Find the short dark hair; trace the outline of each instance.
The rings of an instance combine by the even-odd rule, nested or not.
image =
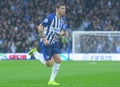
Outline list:
[[[59,2],[56,4],[56,8],[59,8],[61,6],[65,6],[65,3],[63,2]]]

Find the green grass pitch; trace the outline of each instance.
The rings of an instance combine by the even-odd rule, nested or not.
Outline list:
[[[120,87],[120,62],[114,61],[100,61],[96,62],[92,61],[64,61],[61,63],[61,67],[59,72],[57,75],[56,81],[60,83],[61,85],[57,87]],[[43,65],[37,60],[23,60],[25,61],[17,60],[4,60],[0,61],[0,87],[54,87],[52,86],[48,86],[47,83],[49,79],[51,72],[51,68],[49,68]]]

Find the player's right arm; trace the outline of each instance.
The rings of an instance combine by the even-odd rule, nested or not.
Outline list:
[[[45,27],[49,26],[51,23],[52,22],[51,15],[48,15],[41,23],[38,27],[38,30],[40,34],[40,36],[43,40],[43,43],[46,45],[50,44],[49,43],[49,42],[46,37],[45,38],[44,31]]]
[[[40,36],[43,40],[43,42],[45,45],[49,45],[49,42],[46,38],[44,34],[44,27],[41,23],[38,27],[38,30],[40,34]]]

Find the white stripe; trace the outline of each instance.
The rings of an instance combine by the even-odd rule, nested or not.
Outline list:
[[[59,19],[58,22],[58,28],[61,28],[61,19]]]
[[[48,26],[44,28],[44,35],[46,35],[48,27]]]
[[[55,15],[55,28],[57,28],[57,17]]]
[[[55,22],[54,19],[53,19],[51,24],[49,28],[50,28],[50,32],[52,30],[54,22]]]
[[[56,37],[57,36],[56,33],[53,39],[52,38],[51,44],[55,43]]]
[[[47,39],[51,33],[51,32],[50,30],[46,37]],[[51,36],[50,35],[50,37],[51,37]]]
[[[52,38],[52,37],[54,33],[55,32],[53,32],[49,39],[49,43],[51,40],[52,39],[54,39],[54,37]]]

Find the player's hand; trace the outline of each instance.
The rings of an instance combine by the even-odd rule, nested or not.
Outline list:
[[[64,35],[64,31],[63,30],[58,34],[60,35]]]
[[[45,46],[49,45],[49,41],[45,38],[44,37],[43,42]]]
[[[67,39],[68,37],[68,32],[65,32],[64,35]]]
[[[64,36],[67,38],[68,38],[68,32],[66,31],[62,31],[58,34],[61,36],[63,35]]]

